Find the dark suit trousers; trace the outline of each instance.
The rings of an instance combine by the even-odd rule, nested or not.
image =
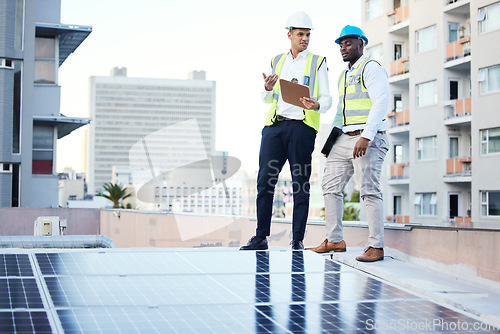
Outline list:
[[[301,121],[284,120],[278,121],[272,126],[265,126],[263,130],[259,158],[259,170],[257,180],[257,223],[256,236],[269,236],[272,214],[274,192],[280,170],[288,159],[292,178],[293,194],[293,223],[292,227],[294,240],[303,240],[308,216],[310,191],[311,157],[314,147],[316,131]]]

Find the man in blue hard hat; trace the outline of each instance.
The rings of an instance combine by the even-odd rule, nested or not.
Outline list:
[[[333,252],[342,252],[346,250],[346,244],[343,238],[342,220],[343,214],[343,189],[353,174],[360,189],[360,195],[364,202],[369,229],[369,237],[365,253],[355,258],[359,261],[370,262],[384,260],[384,248],[383,202],[380,184],[381,169],[388,147],[388,138],[386,134],[388,127],[385,117],[387,110],[389,95],[388,77],[385,69],[376,62],[363,55],[364,48],[368,43],[368,39],[360,28],[348,25],[342,29],[339,37],[335,41],[340,47],[340,52],[344,62],[348,63],[347,67],[340,75],[338,83],[339,93],[339,105],[333,125],[342,129],[344,133],[336,141],[327,157],[322,187],[325,202],[326,238],[318,247],[311,249],[317,253]]]
[[[278,177],[284,164],[288,159],[292,179],[293,201],[292,236],[292,250],[303,250],[303,240],[305,232],[309,206],[310,190],[309,180],[311,172],[311,158],[320,121],[320,114],[325,112],[330,108],[332,101],[329,91],[327,66],[325,57],[310,53],[307,49],[310,39],[312,24],[310,17],[304,12],[296,12],[289,17],[286,24],[287,36],[291,44],[290,50],[272,58],[268,71],[263,74],[263,101],[271,104],[263,130],[259,158],[259,170],[257,178],[257,222],[256,235],[250,239],[247,245],[242,246],[239,250],[264,250],[268,248],[267,238],[270,234],[274,192]],[[310,94],[300,98],[301,103],[291,104],[283,101],[279,78],[307,86]]]

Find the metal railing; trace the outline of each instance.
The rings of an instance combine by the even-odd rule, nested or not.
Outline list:
[[[410,177],[409,168],[409,162],[404,162],[406,163],[394,163],[390,165],[390,180],[404,179],[408,179]]]
[[[446,61],[450,61],[456,59],[465,57],[470,55],[471,53],[471,49],[470,36],[466,36],[457,41],[450,43],[449,42],[446,46]]]
[[[471,98],[469,97],[467,98],[454,100],[450,101],[450,103],[445,106],[445,119],[449,119],[459,117],[467,116],[471,115]]]
[[[409,71],[409,57],[404,57],[406,58],[401,58],[391,62],[391,76],[399,75],[410,72]]]
[[[410,10],[409,9],[409,5],[401,7],[397,8],[396,8],[391,11],[387,12],[387,16],[390,18],[389,23],[391,25],[395,25],[409,18],[409,14]]]
[[[446,160],[446,175],[449,176],[470,176],[471,174],[471,157],[464,157],[460,158],[456,157],[458,158],[451,158]]]
[[[387,216],[386,219],[388,222],[395,223],[407,224],[411,221],[410,220],[408,215],[395,215],[393,216]]]
[[[391,128],[410,124],[410,110],[408,109],[406,110],[400,111],[398,112],[394,111],[388,114],[387,116],[389,119],[389,124]]]

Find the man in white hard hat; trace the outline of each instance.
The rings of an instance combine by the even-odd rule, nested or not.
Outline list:
[[[322,244],[312,250],[319,253],[346,251],[346,244],[343,238],[342,222],[343,212],[343,189],[354,173],[357,183],[360,187],[360,195],[364,202],[369,229],[369,236],[366,250],[361,256],[355,257],[359,261],[370,262],[384,260],[384,245],[383,202],[380,184],[381,169],[388,147],[388,138],[386,134],[388,127],[385,117],[387,110],[389,95],[388,77],[385,69],[376,62],[363,55],[364,46],[368,43],[368,39],[360,28],[348,25],[342,29],[340,36],[335,41],[340,47],[340,52],[344,62],[348,62],[348,66],[340,75],[338,84],[339,92],[339,106],[333,125],[340,128],[345,132],[336,141],[327,157],[322,187],[324,196],[325,210],[326,238]]]
[[[296,12],[288,18],[286,29],[288,30],[287,36],[291,43],[290,51],[273,57],[268,72],[263,73],[264,84],[263,91],[263,100],[271,105],[263,130],[259,158],[259,169],[257,181],[257,224],[256,235],[240,250],[264,250],[268,248],[267,238],[270,234],[271,219],[273,211],[273,203],[274,191],[280,171],[287,160],[289,161],[292,180],[293,193],[292,250],[303,250],[303,243],[309,206],[309,181],[311,170],[311,157],[314,147],[315,139],[319,126],[320,114],[326,112],[331,106],[331,97],[329,91],[326,58],[312,54],[307,50],[310,39],[312,24],[310,17],[304,12]],[[299,107],[282,101],[279,79],[295,82],[309,87],[309,97],[299,98],[303,105]]]

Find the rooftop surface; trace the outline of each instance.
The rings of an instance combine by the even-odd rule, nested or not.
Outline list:
[[[472,308],[465,312],[458,304],[448,304],[428,294],[398,283],[389,272],[404,274],[406,264],[388,256],[385,261],[353,267],[348,263],[361,249],[353,249],[331,260],[331,255],[321,255],[308,251],[292,251],[287,248],[272,248],[268,251],[252,251],[240,252],[235,248],[191,248],[187,249],[137,248],[136,249],[38,250],[3,249],[0,254],[0,332],[47,333],[341,333],[402,333],[457,333],[500,332],[493,327],[494,316],[486,318]],[[482,300],[492,303],[484,307],[498,309],[497,295],[487,295]],[[426,277],[434,282],[436,277]]]

